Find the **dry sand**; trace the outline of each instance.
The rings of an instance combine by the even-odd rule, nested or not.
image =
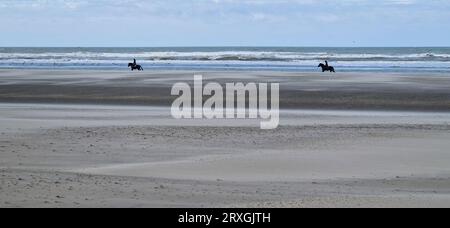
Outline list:
[[[278,129],[266,131],[258,129],[257,121],[175,121],[170,116],[169,109],[163,105],[173,99],[168,96],[171,83],[192,80],[191,72],[165,72],[137,74],[114,72],[38,71],[5,71],[0,71],[0,99],[7,103],[0,104],[0,207],[450,207],[450,113],[447,109],[450,77],[443,75],[417,75],[337,74],[332,77],[320,74],[271,73],[204,73],[209,79],[223,82],[231,80],[281,81],[284,94],[294,95],[296,90],[309,95],[318,94],[321,101],[313,111],[310,107],[300,108],[304,101],[298,102],[281,112],[281,124]],[[349,106],[335,110],[327,106],[328,97],[334,97]],[[138,87],[144,94],[128,95]],[[132,100],[148,101],[152,106],[145,106]],[[354,100],[338,96],[350,93]],[[362,104],[371,104],[375,107],[363,109]],[[399,97],[386,98],[392,93],[399,93]],[[288,100],[296,98],[281,96],[282,102]]]

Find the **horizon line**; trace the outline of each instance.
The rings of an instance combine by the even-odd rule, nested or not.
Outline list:
[[[177,46],[172,46],[0,46],[0,48],[450,48],[450,46],[263,46],[242,46],[238,45],[234,46],[235,45],[215,46]]]

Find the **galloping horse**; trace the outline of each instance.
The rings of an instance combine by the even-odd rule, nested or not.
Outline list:
[[[325,65],[326,64],[321,63],[317,66],[322,68],[322,72],[324,72],[328,71],[336,73],[335,72],[335,71],[334,67]]]
[[[131,67],[131,70],[134,71],[134,70],[143,71],[144,70],[142,66],[140,65],[135,65],[132,63],[130,63],[129,62],[128,67]]]

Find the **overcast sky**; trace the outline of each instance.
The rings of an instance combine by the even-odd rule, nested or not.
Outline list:
[[[0,0],[0,46],[179,46],[450,46],[450,0]]]

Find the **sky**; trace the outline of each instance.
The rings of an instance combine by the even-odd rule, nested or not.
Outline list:
[[[0,0],[0,46],[82,47],[157,47],[180,46],[321,46],[325,47],[382,46],[450,46],[450,0]]]

